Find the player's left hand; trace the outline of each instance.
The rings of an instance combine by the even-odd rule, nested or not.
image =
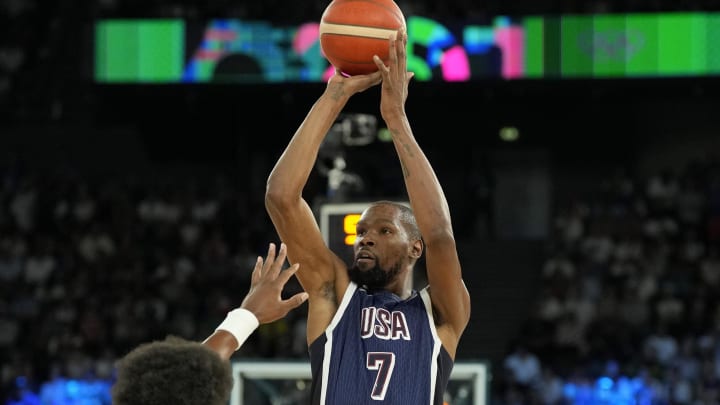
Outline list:
[[[266,258],[258,257],[257,261],[252,273],[250,290],[242,302],[241,307],[246,309],[253,313],[261,324],[270,323],[286,316],[289,311],[299,306],[307,300],[308,296],[307,292],[300,292],[287,299],[283,300],[281,295],[284,287],[289,280],[299,269],[299,264],[297,263],[284,270],[281,270],[286,258],[287,248],[283,242],[276,257],[276,247],[275,243],[270,243]]]

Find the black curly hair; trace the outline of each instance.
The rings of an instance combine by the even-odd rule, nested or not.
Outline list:
[[[163,340],[141,344],[126,355],[116,363],[117,378],[112,388],[112,405],[224,405],[228,403],[233,382],[230,363],[222,359],[219,355],[203,344],[174,336],[169,336]]]

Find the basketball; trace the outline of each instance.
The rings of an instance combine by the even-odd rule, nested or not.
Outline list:
[[[377,55],[387,64],[389,55],[388,38],[400,28],[405,26],[405,17],[401,10],[394,0],[332,0],[324,11],[320,21],[319,34],[321,51],[326,59],[336,68],[347,75],[367,74],[376,71],[377,67],[373,60],[373,55]]]

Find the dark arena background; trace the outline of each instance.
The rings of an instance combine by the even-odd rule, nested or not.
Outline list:
[[[465,281],[472,299],[471,321],[457,351],[457,363],[484,363],[488,371],[482,403],[495,405],[646,404],[710,405],[720,403],[720,10],[719,1],[444,1],[406,0],[399,3],[407,18],[413,79],[406,108],[415,135],[435,168],[449,200]],[[191,2],[113,0],[52,2],[0,0],[0,394],[1,404],[106,405],[114,376],[114,362],[137,345],[173,334],[196,340],[204,339],[247,292],[252,262],[277,237],[263,206],[266,175],[325,84],[328,67],[317,44],[317,24],[327,1],[208,1],[203,7]],[[327,137],[305,195],[320,217],[323,207],[356,204],[329,221],[325,237],[342,252],[352,231],[343,227],[343,216],[374,198],[405,200],[400,168],[379,114],[379,88],[373,88],[353,98]],[[238,361],[306,363],[305,306],[279,321],[261,327],[235,355]],[[304,386],[297,382],[247,400],[235,397],[234,404],[296,404]],[[479,405],[460,385],[446,395],[448,405]],[[340,162],[346,182],[329,188],[327,174]],[[288,294],[301,290],[294,279],[286,289]]]

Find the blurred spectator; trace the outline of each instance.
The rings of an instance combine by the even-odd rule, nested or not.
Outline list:
[[[537,325],[538,319],[542,319],[542,329],[529,329],[533,339],[544,331],[553,331],[553,343],[534,344],[533,349],[543,370],[556,370],[563,384],[562,399],[572,404],[599,403],[707,404],[717,403],[720,396],[720,327],[720,311],[717,297],[720,290],[720,263],[717,240],[704,231],[713,217],[712,198],[714,177],[706,164],[690,161],[684,170],[666,170],[635,181],[626,169],[617,172],[600,185],[598,192],[589,194],[584,215],[575,215],[575,231],[569,235],[558,231],[549,242],[554,249],[549,252],[542,273],[544,285],[563,288],[544,289],[536,300],[537,311],[527,325]],[[505,387],[498,395],[502,404],[537,402],[543,394],[551,395],[551,389],[540,386],[536,399],[515,387]],[[556,224],[561,231],[569,222],[568,211],[558,210]],[[558,275],[569,274],[572,267],[574,276],[557,283]],[[633,184],[644,184],[639,194]]]
[[[650,360],[658,363],[663,366],[669,366],[674,359],[678,352],[678,344],[676,339],[669,333],[666,325],[661,323],[655,329],[651,334],[646,337],[643,349],[646,357]]]
[[[532,403],[536,403],[539,405],[561,405],[565,404],[565,398],[563,394],[563,381],[550,367],[543,367],[542,370],[541,377],[535,389],[537,399]]]
[[[700,272],[700,279],[703,285],[707,286],[711,291],[715,291],[716,293],[720,293],[720,247],[717,245],[711,245],[707,255],[701,259],[699,264]]]
[[[533,386],[541,381],[541,365],[537,356],[528,350],[524,344],[518,343],[510,353],[505,358],[503,362],[503,369],[507,376],[507,381],[514,387],[522,392],[526,398]]]
[[[12,253],[8,241],[5,243],[0,243],[0,285],[10,285],[19,278],[23,267],[23,263],[20,257],[16,254]]]
[[[14,219],[15,224],[23,232],[29,232],[33,230],[35,223],[35,205],[37,197],[37,191],[32,178],[24,177],[20,185],[11,200],[9,210]]]

